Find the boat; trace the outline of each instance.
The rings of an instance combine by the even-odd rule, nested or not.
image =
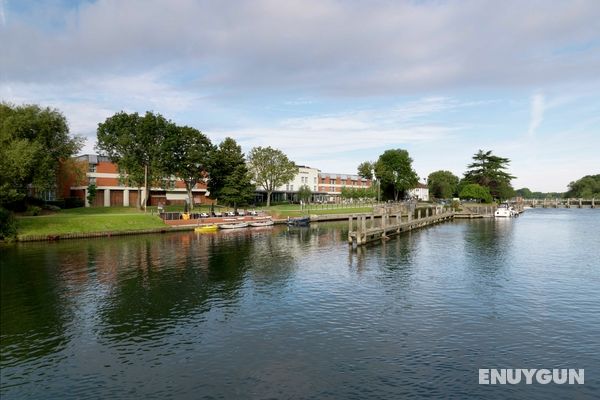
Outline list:
[[[220,224],[218,226],[219,229],[231,229],[244,228],[248,227],[248,223],[244,222],[239,222],[235,223],[234,222],[230,223],[226,223]]]
[[[310,223],[310,217],[299,217],[297,218],[288,218],[287,224],[291,226],[308,226]]]
[[[249,224],[252,227],[261,227],[270,226],[274,225],[274,222],[272,220],[268,219],[260,221],[254,221]]]
[[[503,204],[499,204],[494,214],[494,216],[498,218],[499,216],[500,218],[507,217],[513,217],[517,214],[513,207],[512,207],[507,203],[501,203]]]
[[[218,226],[214,224],[209,225],[199,226],[194,229],[194,231],[198,233],[213,232],[217,230],[218,228]]]

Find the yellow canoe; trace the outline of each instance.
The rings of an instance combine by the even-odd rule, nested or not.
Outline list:
[[[213,232],[218,230],[218,226],[213,224],[214,225],[208,225],[196,227],[193,231],[201,233],[206,232]]]

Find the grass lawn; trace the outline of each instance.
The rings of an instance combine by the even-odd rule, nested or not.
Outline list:
[[[82,233],[116,231],[124,231],[162,228],[166,226],[158,216],[141,212],[134,208],[122,207],[108,207],[104,208],[82,208],[63,210],[55,214],[30,217],[17,217],[19,238],[34,235],[57,235],[71,233]]]

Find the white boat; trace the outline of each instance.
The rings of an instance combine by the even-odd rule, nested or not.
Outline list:
[[[272,220],[268,219],[269,220],[255,221],[251,222],[250,225],[252,227],[261,227],[270,226],[274,225],[274,222]]]
[[[500,203],[494,214],[494,216],[498,218],[509,217],[513,217],[517,214],[513,207],[512,207],[507,203],[502,203],[501,205]]]
[[[221,229],[231,229],[244,228],[248,227],[248,223],[243,222],[240,222],[236,223],[228,223],[220,224],[217,226]]]

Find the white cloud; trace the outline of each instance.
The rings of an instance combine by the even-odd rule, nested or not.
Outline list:
[[[532,96],[531,101],[531,113],[529,127],[527,135],[529,139],[535,137],[537,130],[541,124],[543,120],[545,108],[545,98],[543,93],[537,93]]]

